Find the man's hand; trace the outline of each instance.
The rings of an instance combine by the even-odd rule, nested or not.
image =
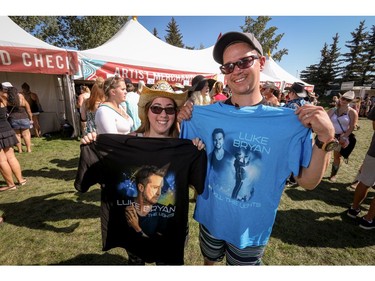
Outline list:
[[[299,119],[305,127],[312,128],[313,132],[317,135],[320,141],[324,142],[328,142],[334,138],[335,132],[333,125],[327,113],[322,106],[315,106],[310,104],[306,104],[306,105],[299,107],[295,112],[298,116]]]
[[[181,107],[179,113],[178,111],[177,119],[180,124],[183,120],[189,120],[191,118],[193,109],[193,103],[190,101],[188,101],[184,104],[185,105]]]

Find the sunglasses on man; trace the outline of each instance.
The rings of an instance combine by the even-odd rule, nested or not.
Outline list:
[[[236,62],[232,63],[228,63],[223,65],[219,67],[223,75],[224,74],[229,74],[233,72],[236,65],[239,69],[245,69],[251,67],[254,63],[255,59],[259,59],[260,58],[256,55],[252,55],[241,59]]]

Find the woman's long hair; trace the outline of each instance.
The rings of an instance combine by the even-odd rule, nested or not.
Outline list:
[[[19,97],[17,88],[13,87],[9,87],[7,91],[8,97],[7,96],[8,105],[11,106],[19,107],[20,105],[20,99]]]
[[[84,102],[87,104],[85,104],[87,111],[95,111],[96,109],[96,103],[99,102],[101,102],[100,103],[105,101],[104,86],[104,78],[100,77],[98,77],[95,82],[95,83],[92,88],[91,91],[90,97]]]
[[[190,98],[194,105],[207,105],[211,104],[211,98],[209,94],[203,95],[202,95],[201,91],[194,91],[191,95],[191,97]]]

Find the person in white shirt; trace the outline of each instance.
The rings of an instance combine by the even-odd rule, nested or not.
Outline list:
[[[130,133],[133,122],[132,118],[126,113],[126,108],[119,104],[125,102],[127,93],[124,79],[118,76],[112,76],[114,77],[107,78],[104,83],[104,88],[106,99],[106,101],[100,105],[96,113],[95,120],[97,134],[109,133],[118,134],[126,134]]]

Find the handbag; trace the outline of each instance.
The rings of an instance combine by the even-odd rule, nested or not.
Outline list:
[[[338,142],[339,140],[339,145],[340,143],[341,147],[345,149],[347,146],[348,148],[348,146],[350,142],[349,138],[345,137],[339,137]],[[345,131],[342,126],[338,118],[337,117],[337,121],[342,131],[345,133]]]
[[[6,116],[7,120],[8,120],[11,114],[15,107],[14,105],[8,114],[8,112],[7,111]]]

